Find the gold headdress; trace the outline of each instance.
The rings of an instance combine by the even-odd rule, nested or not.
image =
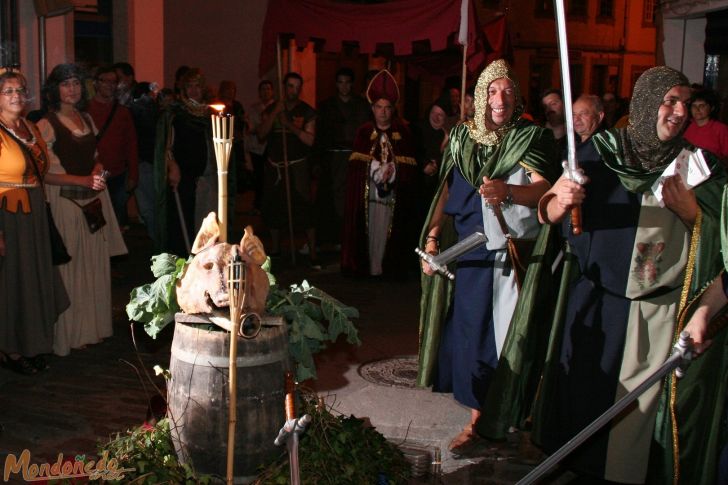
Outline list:
[[[520,89],[514,73],[506,61],[501,58],[492,62],[483,70],[476,84],[474,101],[475,107],[475,115],[473,120],[466,123],[471,138],[481,144],[489,146],[497,145],[518,120],[523,112]],[[504,78],[510,80],[513,85],[515,101],[515,108],[510,120],[495,130],[488,129],[485,124],[488,107],[488,88],[494,80]]]

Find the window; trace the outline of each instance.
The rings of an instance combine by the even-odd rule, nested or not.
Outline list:
[[[569,8],[568,12],[570,17],[577,17],[586,18],[588,13],[588,0],[570,0],[569,4]]]
[[[614,14],[614,4],[613,0],[599,0],[598,6],[597,17],[600,20],[613,20]]]
[[[654,16],[655,4],[654,0],[643,0],[643,17],[642,22],[643,26],[654,26]]]

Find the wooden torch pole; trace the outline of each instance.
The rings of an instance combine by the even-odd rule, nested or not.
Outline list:
[[[294,236],[292,215],[291,194],[287,146],[287,134],[285,125],[281,123],[281,133],[283,157],[285,186],[286,192],[286,197],[288,220],[291,262],[295,265],[296,261],[296,250]],[[277,39],[277,69],[280,97],[281,101],[285,103],[285,93],[283,83],[280,34]],[[287,116],[285,112],[280,115]]]
[[[236,253],[234,259],[229,265],[228,282],[230,309],[230,319],[229,370],[229,410],[227,456],[227,485],[233,485],[234,478],[235,439],[237,415],[237,353],[238,333],[243,310],[245,289],[244,268],[240,255]]]

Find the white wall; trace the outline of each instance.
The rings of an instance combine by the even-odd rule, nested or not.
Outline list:
[[[691,83],[703,83],[705,53],[704,49],[705,35],[705,29],[707,21],[705,17],[689,19],[664,19],[664,38],[663,47],[665,58],[665,64],[683,72],[687,76]]]

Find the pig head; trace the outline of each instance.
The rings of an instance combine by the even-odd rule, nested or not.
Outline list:
[[[246,292],[244,312],[264,313],[269,286],[268,276],[260,266],[266,259],[259,239],[255,237],[250,227],[246,227],[244,237],[239,245],[218,242],[219,230],[215,214],[211,213],[203,223],[192,250],[194,257],[184,270],[183,276],[176,286],[177,301],[181,309],[188,314],[200,313],[229,315],[228,272],[228,266],[236,254],[240,254],[245,266],[245,278]]]

